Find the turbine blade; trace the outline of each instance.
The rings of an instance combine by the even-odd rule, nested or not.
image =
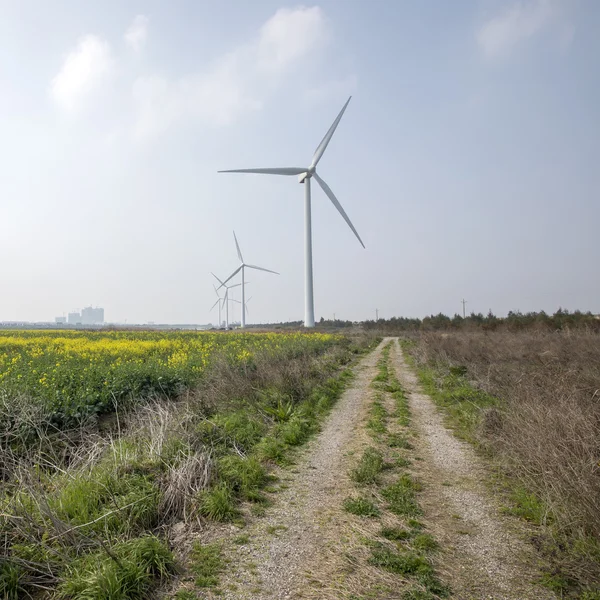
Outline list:
[[[219,303],[221,299],[219,298],[212,306],[210,310],[212,311],[215,307]]]
[[[216,291],[222,287],[224,286],[223,280],[222,282],[214,273],[211,272],[211,273],[213,276],[220,284],[219,288],[216,288],[215,291]]]
[[[246,304],[253,298],[251,297],[250,297],[246,300]]]
[[[237,268],[228,278],[221,282],[218,278],[216,279],[220,281],[221,285],[220,287],[236,287],[234,286],[226,286],[226,283],[230,280],[240,271],[242,267],[241,266]]]
[[[225,286],[230,289],[232,288],[239,287],[241,286],[241,283],[237,284],[231,285],[229,286]],[[247,281],[246,283],[248,283]]]
[[[231,299],[232,302],[236,303],[241,304],[241,302],[235,299]]]
[[[245,169],[223,170],[217,172],[220,173],[250,173],[259,174],[280,175],[289,176],[298,175],[306,172],[308,168],[304,167],[287,167],[283,168],[263,168]]]
[[[237,240],[237,238],[234,230],[233,232],[234,238],[236,246],[238,257],[241,263],[245,262],[243,260],[242,254]]]
[[[313,173],[313,177],[316,179],[320,186],[326,194],[337,209],[348,225],[354,233],[361,244],[365,249],[365,246],[355,228],[341,205],[327,184],[317,173]]]
[[[315,152],[312,160],[311,167],[316,167],[316,166],[324,153],[349,103],[352,97],[350,96],[343,107],[328,131],[321,142],[317,148]]]
[[[280,275],[279,274],[279,273],[268,269],[253,265],[247,264],[244,265],[249,268],[250,268],[267,272]]]

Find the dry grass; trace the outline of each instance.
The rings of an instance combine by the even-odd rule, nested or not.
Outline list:
[[[510,474],[523,484],[517,492],[517,512],[545,526],[556,542],[550,549],[569,577],[590,584],[600,577],[600,480],[600,336],[585,331],[547,333],[532,332],[450,333],[422,335],[412,351],[421,367],[429,368],[429,377],[435,379],[446,406],[465,406],[463,412],[472,411],[467,405],[488,406],[479,411],[472,433],[483,446],[500,460]],[[488,395],[480,405],[474,388],[496,398],[499,402],[490,404]]]
[[[340,366],[351,359],[351,349],[343,343],[319,355],[294,349],[288,353],[257,352],[251,368],[235,365],[225,359],[215,363],[197,389],[188,391],[175,402],[166,398],[149,399],[142,405],[133,405],[126,411],[118,411],[104,423],[93,418],[68,431],[53,426],[48,414],[29,398],[0,398],[0,597],[8,597],[80,582],[70,573],[76,564],[78,576],[87,574],[87,561],[102,557],[123,568],[118,552],[128,544],[144,544],[149,532],[168,536],[173,524],[189,523],[200,518],[199,502],[207,491],[219,486],[220,477],[227,475],[228,494],[249,495],[262,473],[241,469],[256,464],[249,459],[249,446],[243,447],[236,442],[248,435],[244,427],[254,427],[259,441],[281,424],[267,411],[273,406],[290,404],[292,413],[322,385],[330,385]],[[225,475],[218,458],[231,455],[244,461]],[[335,391],[327,388],[322,397],[331,402]],[[236,421],[236,415],[244,415],[246,420]],[[364,338],[365,347],[372,341]]]

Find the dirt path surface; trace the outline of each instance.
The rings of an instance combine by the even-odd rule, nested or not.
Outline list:
[[[557,598],[546,589],[535,585],[534,580],[539,577],[539,569],[533,549],[521,538],[523,524],[514,519],[501,515],[484,482],[485,474],[483,466],[470,445],[459,440],[444,426],[442,417],[429,397],[422,393],[415,375],[405,362],[398,344],[394,344],[393,361],[399,380],[408,393],[413,427],[417,435],[415,446],[421,459],[415,466],[415,474],[425,484],[420,499],[427,526],[439,543],[441,550],[437,567],[441,578],[452,586],[453,598],[468,600],[490,599],[497,600],[552,599]]]
[[[290,471],[283,470],[281,475],[289,480],[275,497],[275,504],[264,515],[242,532],[248,536],[249,542],[239,547],[231,559],[228,572],[223,575],[222,597],[232,599],[282,599],[331,597],[327,589],[327,579],[335,576],[336,571],[343,568],[343,559],[336,551],[346,518],[340,508],[344,498],[353,489],[347,475],[349,455],[366,443],[364,427],[358,427],[363,421],[373,393],[370,384],[376,373],[376,364],[388,337],[372,352],[361,360],[356,369],[356,379],[336,404],[319,434],[298,456],[295,467]]]

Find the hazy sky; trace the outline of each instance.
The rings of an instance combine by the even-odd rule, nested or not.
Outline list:
[[[313,186],[315,317],[373,318],[376,306],[384,317],[460,312],[463,296],[470,311],[553,310],[560,306],[600,312],[600,35],[600,3],[595,0],[464,0],[460,1],[322,0],[316,4],[266,0],[104,2],[0,0],[0,320],[50,320],[66,311],[91,304],[103,306],[109,321],[206,322],[217,317],[208,311],[215,298],[210,270],[223,277],[238,266],[232,231],[236,231],[246,260],[282,274],[249,273],[250,321],[303,319],[303,187],[293,178],[216,174],[219,168],[308,165],[316,147],[350,93],[354,97],[319,167],[367,245],[363,249],[322,191]]]

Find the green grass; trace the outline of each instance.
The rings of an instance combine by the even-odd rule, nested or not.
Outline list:
[[[386,431],[386,427],[387,413],[383,405],[380,400],[376,400],[372,405],[369,414],[369,419],[366,425],[373,435],[384,434]]]
[[[25,591],[21,584],[25,573],[17,566],[11,563],[6,559],[0,559],[0,597],[4,600],[17,600],[24,595]]]
[[[59,518],[76,526],[90,524],[83,528],[82,532],[89,534],[93,532],[108,535],[132,535],[153,527],[158,519],[159,489],[152,483],[153,476],[123,471],[108,460],[89,470],[72,473],[57,486],[56,493],[49,497],[49,507],[54,510]]]
[[[211,520],[223,522],[232,520],[236,517],[238,513],[231,487],[223,482],[210,489],[201,493],[199,503],[199,511],[201,515]]]
[[[248,457],[244,457],[230,454],[220,458],[217,467],[217,472],[220,480],[226,484],[233,493],[244,499],[255,500],[259,499],[259,492],[267,481],[267,473],[265,468],[257,458],[252,456]]]
[[[425,366],[418,368],[418,375],[425,392],[433,399],[436,404],[445,408],[451,424],[458,436],[478,446],[476,434],[480,421],[483,409],[499,406],[499,400],[483,391],[472,387],[464,374],[446,372],[446,374],[432,367]]]
[[[377,450],[373,448],[367,448],[363,454],[356,468],[353,469],[350,474],[352,479],[359,485],[364,485],[375,484],[378,482],[380,473],[384,468],[384,460],[382,454]]]
[[[268,526],[266,530],[268,534],[273,535],[275,535],[279,533],[279,532],[283,532],[287,530],[287,527],[282,525],[275,525],[271,526]]]
[[[244,545],[250,542],[250,536],[247,534],[243,534],[234,538],[233,542],[238,545]]]
[[[368,563],[392,573],[404,576],[410,576],[416,579],[425,589],[420,591],[429,595],[421,596],[425,598],[432,597],[439,597],[441,598],[449,596],[449,591],[447,587],[441,584],[435,575],[434,570],[429,561],[425,556],[412,550],[402,550],[398,551],[387,548],[374,549]],[[413,594],[420,590],[411,590]],[[419,598],[419,595],[411,597]]]
[[[380,515],[380,511],[374,503],[364,498],[361,497],[357,498],[347,498],[343,504],[344,509],[348,512],[355,515],[367,517],[377,517]]]
[[[415,575],[419,576],[426,575],[430,575],[433,571],[432,567],[424,556],[411,551],[397,551],[386,548],[383,548],[374,550],[369,561],[372,565],[382,568],[390,572],[402,575]]]
[[[191,555],[190,568],[195,577],[195,585],[202,588],[207,588],[216,587],[219,583],[219,576],[224,567],[222,552],[220,545],[214,543],[205,545],[195,541]]]
[[[408,449],[408,450],[413,449],[412,444],[407,440],[405,436],[399,433],[389,434],[387,441],[388,445],[393,448]]]
[[[198,599],[198,595],[196,593],[189,590],[179,590],[172,596],[172,600],[196,600]]]
[[[77,598],[83,600],[144,600],[156,580],[165,579],[172,571],[174,567],[173,553],[158,539],[152,535],[114,544],[112,551],[114,558],[110,557],[104,550],[86,555],[71,564],[58,588],[58,595],[62,598]]]
[[[409,475],[403,474],[397,482],[382,489],[381,494],[388,503],[388,509],[393,513],[400,516],[418,516],[422,512],[416,500],[415,494],[420,488],[419,484],[412,479]]]
[[[503,512],[514,515],[539,525],[548,522],[551,518],[544,504],[534,494],[530,493],[521,486],[517,486],[511,490],[509,497],[511,504],[503,508]]]
[[[391,541],[401,541],[409,539],[412,535],[412,532],[406,529],[401,528],[397,527],[385,527],[380,530],[379,535],[382,537]]]
[[[411,543],[412,546],[415,550],[423,552],[430,552],[434,551],[438,549],[438,544],[433,537],[429,534],[424,533],[420,533],[415,535]]]

